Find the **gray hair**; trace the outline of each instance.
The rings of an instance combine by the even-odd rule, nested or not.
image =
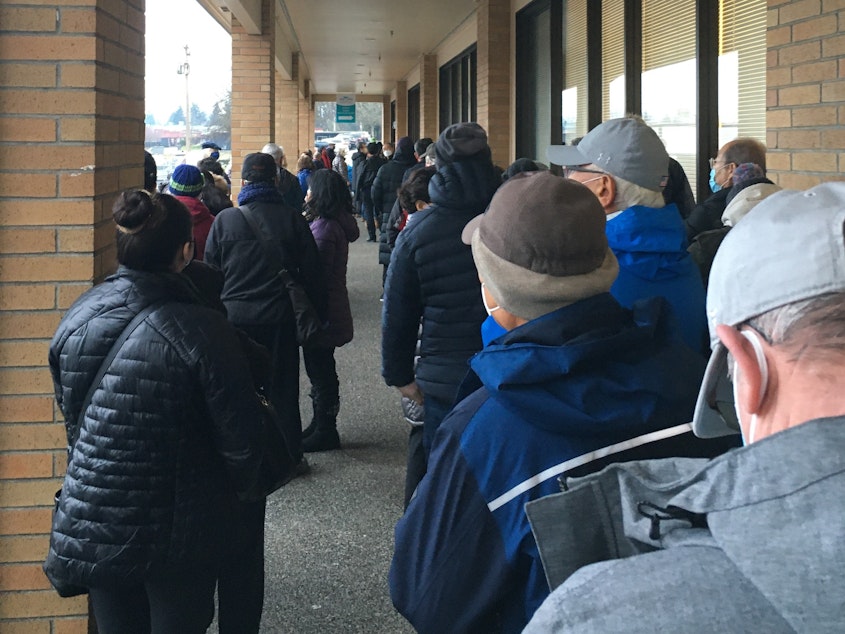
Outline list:
[[[268,154],[272,156],[278,162],[284,155],[284,151],[283,147],[275,143],[268,143],[262,148],[261,153]]]
[[[635,205],[640,205],[653,208],[663,208],[665,204],[662,192],[651,190],[611,174],[608,174],[613,178],[616,183],[616,196],[613,203],[615,211],[621,211]]]
[[[828,354],[845,355],[845,293],[839,292],[825,294],[779,307],[751,319],[746,323],[756,330],[772,345],[783,346],[794,350],[793,360],[810,355],[817,356]]]

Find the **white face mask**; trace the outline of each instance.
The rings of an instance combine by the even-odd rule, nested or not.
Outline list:
[[[390,158],[392,156],[392,152],[390,150],[387,150],[383,151],[383,153],[386,158]]]
[[[749,330],[744,330],[739,333],[744,336],[751,344],[754,349],[761,376],[760,396],[759,400],[761,403],[766,391],[768,380],[768,368],[766,358],[763,350],[762,345],[756,332]],[[752,414],[749,427],[748,437],[745,436],[741,422],[741,418],[738,400],[738,365],[734,359],[734,363],[731,375],[732,381],[734,405],[737,419],[740,423],[740,428],[743,438],[743,444],[747,445],[754,442],[756,435],[758,416],[756,413]]]
[[[481,283],[482,291],[482,298],[483,304],[488,315],[491,316],[493,312],[500,309],[500,306],[496,306],[490,307],[487,301],[486,294],[484,291],[485,287],[484,283]]]

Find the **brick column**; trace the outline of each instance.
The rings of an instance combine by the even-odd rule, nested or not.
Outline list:
[[[408,93],[406,81],[398,81],[396,84],[396,127],[395,137],[397,141],[400,138],[408,135]]]
[[[240,173],[244,156],[260,150],[263,145],[275,137],[275,66],[274,62],[275,34],[274,0],[260,0],[262,9],[262,27],[260,35],[252,35],[232,16],[232,107],[231,120],[233,197],[240,191]]]
[[[510,47],[511,17],[510,0],[481,0],[478,5],[477,72],[477,121],[487,132],[494,163],[505,166],[511,162],[510,155],[510,96],[512,88],[510,63],[511,55]]]
[[[285,80],[276,72],[276,116],[275,125],[276,131],[275,142],[284,147],[288,170],[296,173],[296,163],[298,158],[299,140],[299,129],[300,107],[301,102],[298,85],[295,80]]]
[[[66,467],[66,437],[60,412],[54,410],[52,383],[46,364],[49,341],[64,311],[84,291],[115,268],[111,207],[118,191],[143,184],[144,98],[144,0],[94,0],[66,7],[61,1],[47,7],[39,0],[19,0],[14,8],[0,7],[0,217],[0,429],[0,632],[86,632],[86,598],[61,599],[50,587],[40,568],[48,548],[52,501]]]
[[[785,188],[804,189],[829,180],[841,180],[845,165],[845,94],[845,24],[842,19],[842,2],[782,2],[770,1],[768,5],[767,56],[767,164],[769,177]]]
[[[383,111],[382,124],[382,136],[381,140],[383,144],[389,142],[391,138],[391,125],[392,125],[390,108],[391,102],[390,95],[383,95],[382,98]]]
[[[438,91],[439,77],[436,55],[421,55],[420,60],[420,137],[429,137],[436,140],[439,135],[438,119],[439,113]]]

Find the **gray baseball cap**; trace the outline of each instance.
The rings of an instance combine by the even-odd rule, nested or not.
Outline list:
[[[593,164],[612,175],[654,191],[661,191],[668,174],[669,157],[664,145],[654,130],[638,118],[628,117],[608,120],[596,127],[583,137],[577,146],[567,145],[552,145],[548,147],[547,156],[551,163],[562,166],[572,166]]]
[[[732,386],[727,374],[727,351],[716,334],[717,325],[737,326],[757,316],[785,305],[833,292],[845,292],[845,182],[824,183],[806,191],[780,191],[766,198],[742,219],[728,234],[718,250],[710,273],[707,300],[707,314],[712,353],[707,366],[695,409],[693,421],[694,432],[701,437],[714,437],[740,432],[734,408]]]

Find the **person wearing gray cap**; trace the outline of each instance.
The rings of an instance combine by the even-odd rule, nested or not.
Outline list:
[[[721,451],[725,443],[695,440],[689,425],[706,360],[679,339],[663,298],[644,300],[629,311],[609,294],[619,267],[605,235],[603,208],[587,187],[544,171],[519,174],[507,180],[493,198],[487,212],[466,225],[463,242],[471,244],[486,310],[507,332],[472,357],[466,385],[476,383],[481,387],[462,400],[442,423],[434,442],[428,471],[395,532],[395,551],[389,578],[393,603],[419,632],[519,632],[549,592],[524,507],[527,502],[557,492],[558,475],[596,471],[612,460],[684,455],[705,456]]]
[[[706,351],[706,323],[704,311],[705,292],[698,269],[686,250],[687,243],[683,221],[674,204],[665,205],[662,192],[667,176],[669,157],[662,142],[655,132],[639,117],[627,117],[606,121],[592,130],[575,146],[549,146],[548,157],[553,164],[564,166],[566,177],[583,183],[597,196],[607,215],[607,234],[610,246],[619,260],[620,274],[610,293],[624,305],[629,307],[639,299],[655,296],[666,297],[678,319],[685,341],[696,350]]]
[[[845,492],[845,183],[827,183],[805,191],[781,191],[761,202],[727,235],[714,260],[708,289],[707,310],[712,353],[701,388],[692,425],[699,436],[741,433],[746,446],[710,461],[664,460],[619,465],[567,485],[569,490],[528,506],[550,584],[557,587],[524,631],[533,634],[555,632],[842,632],[845,589],[845,551],[842,547]],[[586,547],[579,535],[601,536]],[[577,553],[569,549],[577,543],[583,547]]]

